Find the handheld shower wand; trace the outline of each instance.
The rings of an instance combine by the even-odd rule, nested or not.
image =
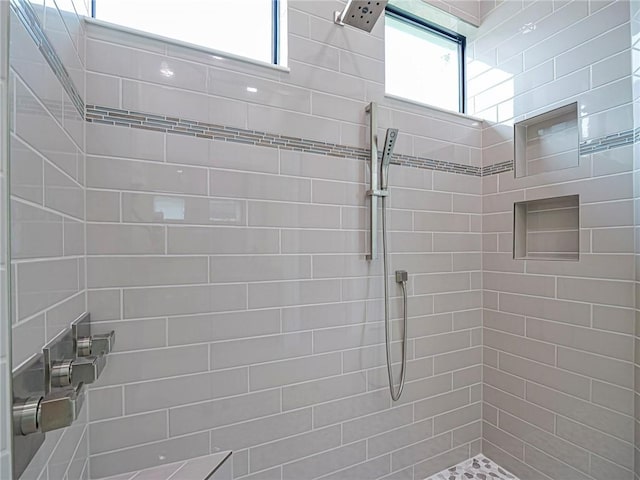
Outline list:
[[[398,129],[389,128],[387,130],[384,144],[384,148],[382,154],[382,159],[380,169],[380,190],[388,190],[388,178],[389,166],[392,152],[395,146],[395,142],[398,135]]]
[[[389,196],[388,185],[390,161],[398,134],[398,129],[387,129],[380,165],[378,166],[377,144],[376,107],[372,102],[368,110],[371,116],[371,187],[368,194],[371,198],[371,222],[372,253],[370,259],[375,259],[375,239],[378,234],[376,225],[377,217],[377,198],[381,198],[382,204],[382,246],[384,285],[385,340],[387,367],[390,393],[393,401],[397,401],[400,397],[404,388],[406,369],[407,341],[407,290],[406,285],[408,276],[406,271],[396,271],[396,282],[401,284],[403,293],[403,331],[401,377],[398,388],[395,388],[393,377],[391,347],[391,324],[389,302],[389,288],[387,222],[387,197]]]

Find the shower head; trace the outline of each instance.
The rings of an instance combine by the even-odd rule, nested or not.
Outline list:
[[[389,0],[349,0],[345,8],[342,12],[334,12],[334,22],[340,25],[347,24],[368,32],[372,30],[379,17],[383,13]]]
[[[391,157],[395,144],[398,134],[398,129],[388,128],[386,134],[384,145],[382,152],[380,187],[382,190],[386,190],[388,186],[388,177],[389,165]]]

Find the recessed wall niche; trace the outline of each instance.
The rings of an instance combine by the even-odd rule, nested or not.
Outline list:
[[[577,103],[573,103],[514,124],[514,139],[515,177],[521,177],[579,166],[579,138],[577,109]]]
[[[579,261],[579,195],[574,195],[564,196],[514,203],[514,259],[561,260]]]

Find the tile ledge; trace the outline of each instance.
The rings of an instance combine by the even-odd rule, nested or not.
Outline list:
[[[123,33],[130,36],[143,38],[152,40],[165,45],[170,45],[179,47],[196,52],[207,54],[231,61],[286,73],[290,73],[290,68],[283,65],[277,65],[219,50],[159,35],[97,19],[88,17],[83,17],[89,33],[91,28],[99,28],[107,31],[111,33]],[[195,60],[188,58],[184,58],[180,55],[173,52],[171,56],[174,56],[179,59],[193,62]],[[211,66],[221,66],[214,63],[207,63]]]
[[[462,119],[480,123],[481,124],[485,122],[484,119],[467,114],[454,111],[438,107],[413,100],[403,97],[387,93],[385,93],[384,96],[385,100],[387,99],[400,102],[414,106],[420,107],[447,116],[452,116],[458,119]]]
[[[128,472],[107,477],[101,477],[96,480],[131,480],[138,477],[140,474],[147,473],[152,475],[154,479],[161,480],[179,480],[181,477],[177,475],[186,469],[195,469],[190,474],[197,473],[198,475],[202,472],[202,478],[189,477],[193,480],[206,480],[212,478],[214,474],[229,458],[232,454],[232,451],[223,451],[215,453],[180,461],[157,465],[149,468]],[[153,470],[162,469],[162,477],[158,476],[153,476]],[[204,462],[206,466],[196,465]]]

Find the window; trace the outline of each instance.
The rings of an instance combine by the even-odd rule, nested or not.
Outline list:
[[[385,29],[385,89],[388,94],[449,110],[465,112],[464,78],[464,57],[465,37],[433,25],[422,19],[393,6],[387,6]]]
[[[278,32],[281,0],[106,0],[92,0],[92,16],[97,19],[200,46],[268,63],[279,64]]]

